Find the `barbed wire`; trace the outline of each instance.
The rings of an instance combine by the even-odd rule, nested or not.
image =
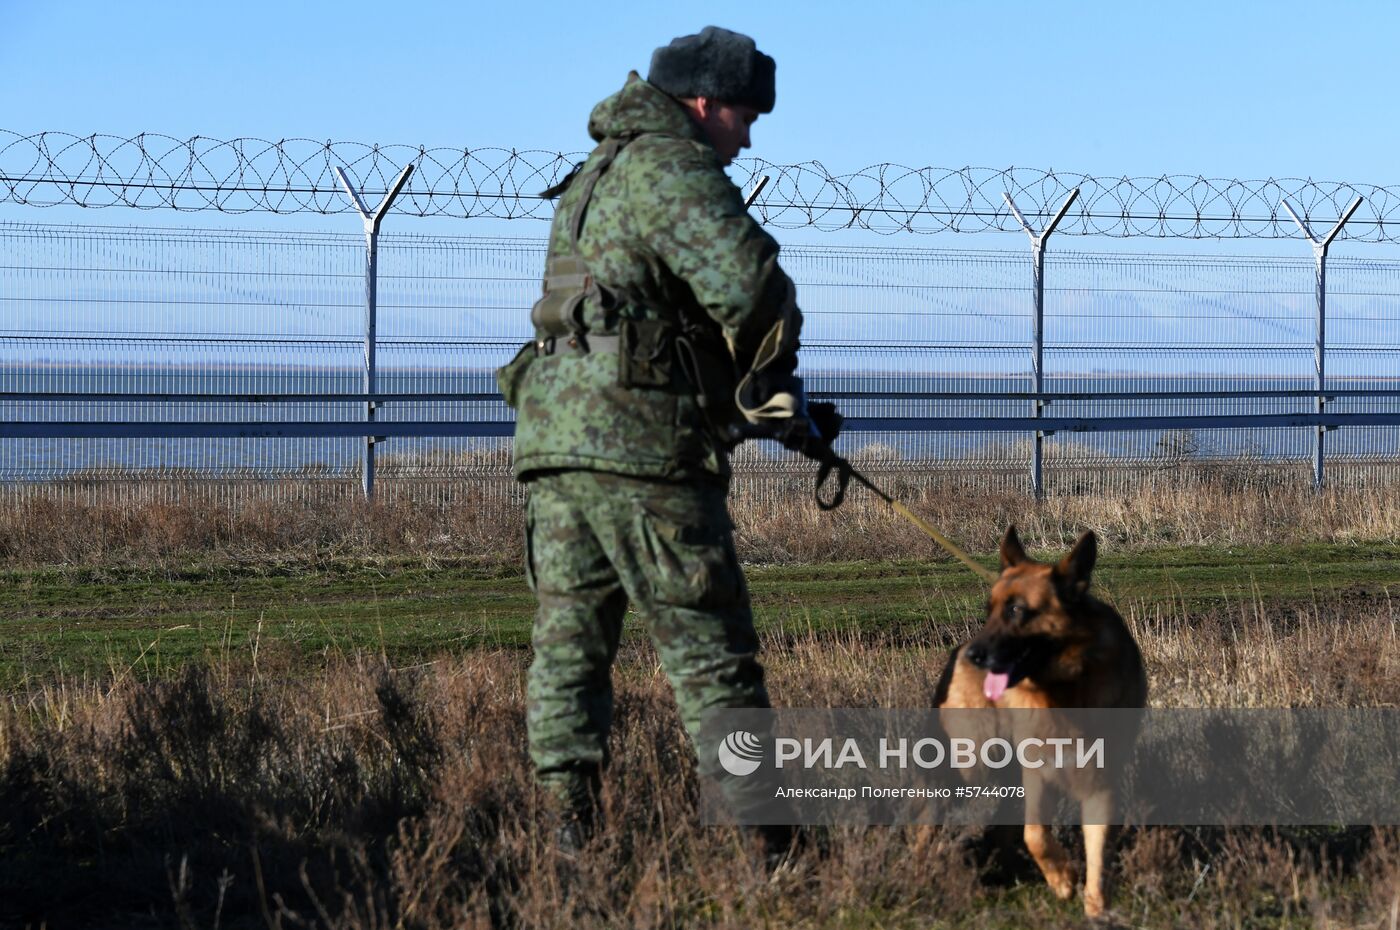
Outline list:
[[[416,168],[393,209],[400,214],[461,218],[551,219],[554,206],[538,194],[558,181],[586,154],[498,148],[457,148],[288,139],[181,139],[147,132],[133,137],[42,132],[26,135],[0,129],[0,202],[34,206],[126,207],[153,210],[335,214],[354,211],[335,174],[340,166],[373,205],[407,163]],[[883,233],[1018,231],[1022,228],[1003,200],[1006,191],[1032,225],[1044,225],[1075,187],[1081,194],[1056,230],[1062,234],[1119,237],[1194,238],[1300,238],[1302,234],[1281,204],[1285,198],[1321,237],[1358,195],[1364,202],[1338,237],[1367,242],[1400,242],[1400,187],[1295,179],[1228,180],[1189,175],[1113,177],[1026,168],[915,168],[887,163],[837,175],[817,161],[782,165],[751,157],[735,162],[733,177],[745,189],[764,174],[771,179],[754,208],[765,223],[779,228],[862,229]]]

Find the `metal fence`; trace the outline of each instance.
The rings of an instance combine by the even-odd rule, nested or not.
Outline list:
[[[1099,487],[1105,474],[1176,469],[1223,462],[1314,471],[1350,481],[1395,477],[1400,449],[1400,261],[1329,259],[1324,317],[1319,315],[1318,265],[1313,259],[1043,252],[1039,275],[1034,252],[795,246],[782,252],[805,313],[803,368],[811,394],[836,399],[849,421],[840,449],[879,469],[986,480],[996,476],[1039,491]],[[0,482],[11,488],[56,481],[218,479],[224,483],[322,477],[366,481],[374,461],[383,487],[502,481],[509,471],[510,412],[496,394],[492,372],[525,339],[545,253],[543,240],[383,234],[378,246],[373,339],[366,337],[366,243],[359,235],[0,224]],[[779,450],[749,444],[736,459],[740,475],[787,475],[794,463]],[[375,381],[366,382],[367,344],[372,350]]]

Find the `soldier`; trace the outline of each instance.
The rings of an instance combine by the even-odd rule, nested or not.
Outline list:
[[[610,673],[629,600],[644,616],[692,740],[707,708],[769,706],[745,581],[736,556],[727,506],[728,452],[745,432],[760,431],[814,455],[833,439],[840,423],[832,405],[807,406],[796,371],[800,318],[790,280],[777,264],[778,244],[751,218],[724,168],[749,142],[750,125],[774,107],[774,62],[747,36],[710,26],[655,50],[647,81],[632,72],[622,89],[593,108],[588,129],[598,148],[547,196],[558,196],[541,298],[531,312],[536,335],[498,375],[506,402],[517,409],[514,474],[529,485],[526,573],[539,604],[533,631],[534,659],[528,674],[528,734],[538,780],[564,807],[563,845],[578,846],[593,826],[613,704]]]

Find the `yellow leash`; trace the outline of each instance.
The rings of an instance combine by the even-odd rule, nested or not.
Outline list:
[[[976,562],[965,552],[931,525],[914,513],[906,505],[890,499],[889,503],[892,508],[913,523],[949,553],[990,584],[995,582],[1000,577],[997,573]]]
[[[976,562],[961,548],[926,521],[877,486],[853,467],[847,460],[831,452],[830,459],[821,462],[817,482],[819,507],[829,510],[839,506],[844,498],[846,485],[851,477],[872,492],[899,514],[906,518],[951,555],[991,585],[1000,577],[997,573]],[[838,481],[836,494],[830,503],[824,502],[819,492],[832,472],[837,474]]]

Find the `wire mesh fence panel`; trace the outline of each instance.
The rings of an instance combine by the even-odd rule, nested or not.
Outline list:
[[[1329,389],[1363,388],[1400,390],[1400,263],[1330,258],[1328,264],[1326,383]],[[1368,464],[1366,469],[1351,468],[1353,484],[1364,475],[1376,476],[1375,463],[1395,460],[1400,454],[1400,442],[1396,430],[1377,427],[1344,427],[1327,436],[1328,475],[1343,481],[1349,463]],[[1338,413],[1400,413],[1400,397],[1341,397],[1328,400],[1326,410]]]
[[[362,349],[363,262],[359,237],[314,234],[2,225],[0,236],[5,261],[0,286],[6,321],[0,329],[0,383],[5,391],[119,394],[263,394],[358,391]],[[0,474],[8,478],[44,478],[77,472],[120,473],[133,470],[212,476],[233,474],[266,476],[344,472],[356,442],[324,438],[277,440],[224,438],[96,439],[7,440],[0,458]],[[144,400],[47,400],[40,402],[4,401],[3,414],[8,422],[45,421],[124,422],[353,420],[361,415],[349,404],[263,404]]]
[[[510,423],[512,413],[496,396],[495,369],[506,363],[532,334],[528,310],[539,294],[546,247],[541,240],[446,238],[386,234],[380,239],[379,276],[377,387],[381,393],[423,394],[442,393],[483,395],[490,399],[403,401],[379,406],[375,417],[382,422],[466,421],[480,423]],[[381,478],[436,477],[497,477],[510,475],[510,440],[490,437],[396,438],[379,447],[378,459]]]
[[[1313,400],[1301,397],[1244,397],[1102,398],[1108,394],[1307,390],[1313,386],[1313,274],[1311,261],[1270,258],[1252,259],[1146,255],[1053,254],[1047,263],[1045,390],[1086,395],[1083,399],[1054,400],[1047,415],[1086,417],[1128,416],[1149,417],[1307,413]],[[1124,464],[1159,466],[1186,459],[1297,455],[1283,431],[1272,429],[1205,430],[1173,429],[1054,436],[1047,448],[1047,462],[1056,466]]]
[[[909,249],[831,249],[806,247],[783,250],[784,264],[796,282],[804,315],[802,364],[806,388],[816,397],[834,397],[846,418],[912,418],[1015,415],[1024,411],[1025,403],[1000,399],[999,394],[1028,391],[1031,386],[1025,360],[1029,313],[1024,300],[1030,270],[1029,257],[1018,253]],[[1001,462],[1006,449],[982,435],[960,432],[923,432],[907,430],[862,432],[846,436],[837,448],[850,455],[940,468],[945,463]],[[919,396],[934,394],[981,395],[961,398]]]

